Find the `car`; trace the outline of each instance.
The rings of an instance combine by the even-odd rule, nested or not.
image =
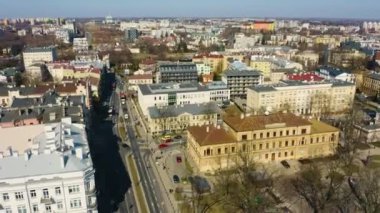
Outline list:
[[[179,183],[180,181],[179,176],[177,175],[173,175],[173,182],[175,183]]]
[[[173,138],[176,139],[182,139],[182,136],[181,135],[177,135]]]
[[[127,113],[125,114],[124,115],[124,119],[128,119],[128,117],[129,117]]]
[[[182,161],[182,160],[181,156],[177,156],[176,159],[177,163],[181,163]]]
[[[167,139],[163,142],[168,143],[170,143],[174,140],[170,139]]]
[[[128,144],[124,143],[122,145],[123,148],[128,148],[129,147]]]
[[[169,145],[165,143],[163,143],[159,145],[159,149],[163,149],[168,147]]]
[[[290,168],[290,167],[289,163],[285,160],[282,160],[281,163],[285,168]]]

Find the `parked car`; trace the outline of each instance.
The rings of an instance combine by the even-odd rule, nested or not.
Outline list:
[[[177,175],[173,175],[173,182],[175,183],[179,183],[180,181],[179,176]]]
[[[163,143],[159,145],[159,149],[163,149],[168,147],[169,145],[165,143]]]
[[[290,167],[289,163],[285,160],[282,160],[281,163],[285,168],[290,168]]]
[[[181,156],[177,156],[176,159],[177,163],[181,163],[182,161],[182,160]]]
[[[182,136],[181,135],[177,135],[173,138],[176,139],[182,139]]]

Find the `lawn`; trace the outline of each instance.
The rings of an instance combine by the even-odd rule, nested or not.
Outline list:
[[[119,135],[123,142],[126,141],[127,137],[126,132],[124,127],[120,122],[118,126]]]
[[[372,145],[377,146],[375,147],[380,147],[380,142],[373,142]]]
[[[370,145],[363,143],[358,143],[356,147],[361,150],[365,150],[370,148]]]
[[[140,184],[138,184],[139,182],[138,176],[137,174],[136,167],[131,156],[128,157],[128,162],[130,170],[129,172],[132,180],[132,184],[135,184],[135,188],[134,189],[136,190],[137,200],[138,200],[141,211],[142,212],[148,212],[148,211],[143,193]]]

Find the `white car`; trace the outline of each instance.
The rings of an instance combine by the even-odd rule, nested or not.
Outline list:
[[[128,117],[129,117],[127,113],[124,115],[125,120],[126,119],[128,119]]]

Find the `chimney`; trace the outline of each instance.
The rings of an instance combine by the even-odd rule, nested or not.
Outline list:
[[[206,127],[206,131],[208,134],[209,130],[209,126]]]
[[[66,156],[62,155],[61,154],[60,159],[61,167],[64,168],[65,168],[66,160]]]
[[[24,157],[25,161],[28,161],[29,160],[31,155],[30,151],[25,151],[24,153]]]
[[[83,159],[83,153],[82,148],[76,148],[75,151],[76,157],[79,159]]]
[[[6,156],[12,156],[12,149],[13,148],[9,147],[8,148],[6,151]]]

